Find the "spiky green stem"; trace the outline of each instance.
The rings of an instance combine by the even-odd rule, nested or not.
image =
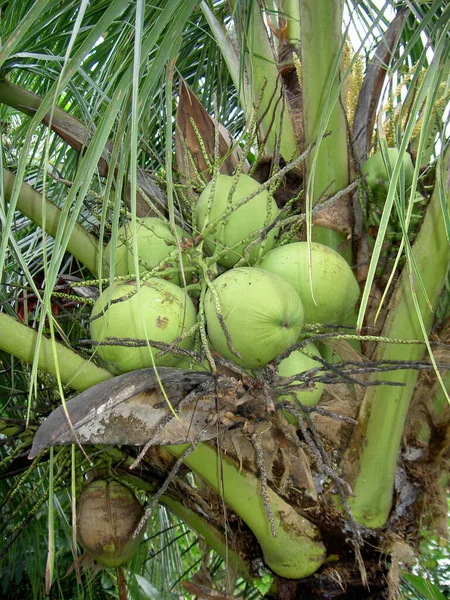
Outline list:
[[[375,528],[385,524],[390,512],[398,454],[407,413],[418,374],[416,369],[382,374],[384,380],[400,382],[404,387],[375,386],[367,388],[355,432],[346,457],[345,472],[356,496],[348,501],[355,519],[367,526]],[[449,195],[446,170],[450,156],[450,150],[441,163],[434,192],[421,228],[413,247],[413,253],[427,293],[434,310],[449,267],[450,253],[442,212],[439,181],[444,182],[442,188],[446,187],[446,202],[448,207]],[[416,280],[406,265],[390,303],[382,335],[387,338],[412,339],[424,339],[424,333],[429,334],[435,315],[429,308]],[[416,361],[421,359],[425,352],[425,346],[407,346],[392,344],[379,344],[375,360],[399,360]],[[411,289],[417,294],[416,301],[422,318],[423,328],[420,323]],[[381,378],[374,374],[373,380]]]

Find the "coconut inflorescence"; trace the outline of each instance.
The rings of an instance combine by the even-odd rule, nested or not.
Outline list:
[[[129,561],[138,549],[144,533],[144,528],[137,536],[133,536],[144,513],[143,508],[131,490],[114,480],[97,479],[86,486],[81,493],[77,507],[77,526],[78,540],[82,547],[100,564],[105,567],[117,567]]]
[[[248,370],[261,369],[297,343],[304,324],[345,324],[354,313],[359,296],[359,286],[348,263],[335,251],[319,243],[294,242],[275,248],[277,229],[273,224],[279,212],[272,196],[248,175],[229,176],[220,174],[204,188],[196,205],[197,235],[189,244],[189,262],[179,261],[180,239],[185,240],[183,230],[172,231],[167,224],[154,217],[141,219],[137,231],[138,261],[142,277],[139,285],[131,278],[104,290],[93,309],[90,327],[97,354],[112,372],[120,373],[153,366],[175,366],[181,368],[194,368],[193,354],[181,356],[185,350],[200,349],[200,338],[196,332],[204,326],[210,347],[221,356]],[[128,229],[119,232],[116,274],[128,274],[135,270],[136,262]],[[296,350],[279,364],[279,376],[291,376],[317,366],[318,362]],[[320,400],[323,384],[295,394],[301,404],[314,404]],[[180,273],[184,263],[197,270],[200,281],[184,290]],[[159,265],[161,277],[146,277],[145,273]],[[197,324],[197,305],[202,309],[202,320]],[[203,363],[196,368],[209,369],[209,364]],[[242,258],[247,266],[235,267]],[[172,270],[164,276],[165,265]]]

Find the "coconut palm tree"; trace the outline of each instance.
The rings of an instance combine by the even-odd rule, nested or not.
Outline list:
[[[383,4],[333,0],[207,1],[175,0],[156,2],[26,0],[1,6],[0,91],[2,134],[0,337],[2,401],[2,586],[6,597],[83,597],[158,597],[396,598],[401,578],[418,557],[422,528],[444,537],[447,518],[449,415],[448,339],[449,299],[449,3],[440,1]],[[238,348],[252,338],[257,301],[271,307],[272,293],[257,295],[234,331],[216,280],[242,266],[264,267],[263,256],[271,247],[290,248],[299,241],[306,250],[300,296],[316,310],[322,296],[326,307],[342,296],[348,304],[335,316],[310,321],[270,357],[268,336],[251,344],[249,364]],[[98,564],[77,546],[76,502],[87,482],[103,478],[124,484],[147,508],[125,543],[145,527],[145,537],[127,569],[108,570],[97,576]],[[178,284],[183,325],[170,339],[147,329],[144,312],[161,298],[146,300],[149,288],[167,294]],[[325,266],[339,259],[347,276],[325,280],[312,257],[318,246]],[[280,363],[296,349],[311,362],[282,375]],[[257,197],[265,198],[260,224],[246,228],[256,209],[239,212]],[[216,218],[212,204],[225,176],[230,183],[223,208]],[[411,576],[408,584],[422,594],[440,591]],[[253,180],[234,206],[233,195],[244,175]],[[96,334],[98,324],[120,327],[108,337]],[[172,319],[172,313],[157,320],[162,331]],[[161,239],[164,253],[152,262]],[[319,389],[320,401],[307,401]],[[197,315],[188,327],[188,310]]]

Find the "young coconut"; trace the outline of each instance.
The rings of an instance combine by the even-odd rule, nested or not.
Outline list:
[[[134,495],[128,488],[113,480],[109,481],[98,479],[87,485],[82,492],[77,507],[77,530],[78,540],[82,547],[100,564],[105,567],[117,567],[129,561],[138,549],[144,533],[144,527],[134,539],[133,535],[144,513],[143,509]]]
[[[191,300],[180,287],[163,279],[151,278],[146,281],[141,281],[139,293],[135,281],[128,281],[120,284],[116,284],[104,291],[94,305],[90,324],[91,338],[96,343],[103,342],[109,337],[123,339],[123,338],[154,341],[170,344],[184,332],[190,329],[196,323],[196,311]],[[158,357],[159,350],[148,345],[137,347],[129,347],[122,345],[99,345],[96,349],[99,357],[106,362],[111,371],[117,373],[130,371],[153,366],[152,355],[157,366],[174,366],[179,357],[169,353]],[[194,342],[193,337],[188,337],[179,344],[179,348],[192,349]]]
[[[274,199],[264,190],[222,219],[217,226],[215,231],[209,234],[205,239],[204,246],[207,253],[212,256],[217,249],[233,248],[218,260],[219,264],[228,268],[232,267],[243,257],[245,248],[252,240],[245,240],[248,236],[257,230],[261,230],[273,221],[279,212]],[[238,204],[246,197],[254,193],[260,188],[260,184],[247,175],[242,174],[237,177],[225,175],[219,175],[215,181],[211,181],[203,191],[198,200],[196,207],[197,222],[201,231],[206,223],[212,223],[228,209]],[[273,248],[278,229],[274,228],[270,231],[265,239],[252,250],[247,258],[250,265],[256,261],[260,249],[264,253]],[[234,191],[230,198],[233,187]]]
[[[266,255],[261,264],[261,269],[267,270],[280,276],[293,285],[302,300],[304,311],[304,322],[308,324],[323,323],[330,324],[345,323],[346,319],[354,313],[359,296],[359,286],[351,269],[345,259],[334,250],[324,245],[317,243],[311,243],[312,286],[313,296],[311,292],[308,261],[308,242],[295,242],[272,250]]]
[[[389,174],[393,171],[395,165],[399,158],[399,151],[397,147],[387,148],[387,152],[383,152],[379,151],[372,155],[364,164],[362,168],[362,174],[366,176],[367,182],[375,198],[380,201],[384,202],[388,193],[391,178]],[[410,154],[405,152],[402,159],[405,184],[405,190],[411,187],[413,178],[414,168]],[[389,164],[389,171],[386,165],[387,161]],[[397,183],[400,185],[400,178]]]
[[[299,374],[314,368],[321,367],[321,363],[308,356],[299,350],[295,350],[287,357],[281,361],[278,367],[278,375],[281,377],[290,377],[294,375]],[[293,403],[295,408],[301,408],[301,405],[308,406],[314,406],[318,404],[323,393],[324,387],[323,383],[317,382],[312,388],[301,390],[295,390],[290,394],[286,394],[278,396],[278,402],[281,403],[287,400]],[[317,348],[313,343],[309,343],[305,348],[308,353],[321,356]],[[297,420],[295,416],[283,410],[283,414],[290,423],[296,424]],[[295,380],[291,385],[298,385],[302,383],[300,376],[299,380]],[[300,404],[296,404],[297,399]]]
[[[162,277],[178,285],[183,283],[180,267],[176,238],[169,225],[165,223],[160,219],[155,217],[145,217],[140,219],[137,225],[137,238],[139,273],[141,274],[151,270],[162,263],[161,273]],[[133,243],[131,229],[129,225],[119,228],[115,256],[115,276],[121,276],[128,275],[136,271],[134,262]],[[179,243],[186,237],[186,233],[177,225],[176,232]],[[105,255],[108,261],[110,260],[111,240],[105,248]],[[189,264],[187,254],[182,250],[182,262],[185,267]],[[178,269],[178,272],[164,276],[164,269]],[[185,272],[185,281],[190,281],[189,273]]]
[[[245,368],[252,369],[261,368],[296,342],[303,324],[303,309],[301,301],[293,286],[280,277],[263,270],[249,267],[241,267],[226,272],[213,281],[213,285],[219,299],[222,316],[234,347],[240,354],[241,358],[237,357],[230,348],[226,337],[217,315],[216,304],[211,290],[207,291],[205,298],[205,312],[208,335],[213,347],[224,357]]]

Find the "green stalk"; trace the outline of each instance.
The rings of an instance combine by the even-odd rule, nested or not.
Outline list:
[[[348,185],[347,129],[344,114],[341,104],[340,60],[343,42],[342,29],[342,0],[299,0],[301,36],[301,60],[304,120],[305,148],[316,142],[316,148],[307,163],[307,210],[324,195],[330,196]],[[310,221],[308,227],[308,238],[327,245],[337,250],[345,239],[343,235],[327,229],[317,227],[312,230]]]
[[[39,193],[26,183],[22,183],[20,190],[16,208],[24,215],[39,226],[42,227],[44,214],[45,214],[45,232],[55,238],[61,218],[61,209],[43,198]],[[76,224],[69,239],[67,250],[69,252],[89,269],[92,273],[96,274],[97,270],[97,266],[99,245],[98,240],[87,232],[81,225]],[[16,177],[9,171],[3,168],[3,193],[6,200],[9,201],[12,195]]]
[[[300,19],[300,15],[299,0],[284,0],[281,6],[283,10],[288,30],[288,41],[292,44],[299,48],[300,48],[301,32]]]
[[[356,495],[348,500],[355,520],[369,527],[381,527],[386,523],[391,507],[397,459],[407,413],[418,374],[416,369],[382,374],[382,379],[402,383],[404,387],[377,386],[367,388],[363,401],[358,422],[347,454],[344,470]],[[450,150],[438,166],[437,181],[425,218],[412,251],[430,301],[434,310],[449,267],[450,253],[442,211],[439,180],[444,181],[447,209],[449,201],[449,192],[445,168],[450,158]],[[397,288],[391,300],[382,335],[389,338],[406,339],[425,339],[431,329],[434,316],[407,265],[404,269]],[[375,360],[399,360],[416,361],[423,358],[426,346],[393,344],[379,344]],[[374,374],[372,380],[381,379]]]
[[[247,125],[251,123],[254,116],[254,106],[260,103],[258,118],[261,117],[260,133],[263,138],[268,134],[266,145],[266,153],[273,157],[276,146],[277,139],[280,135],[280,119],[281,129],[280,155],[288,161],[299,154],[291,119],[287,105],[281,120],[281,84],[279,80],[278,67],[270,44],[266,27],[264,23],[261,11],[257,2],[251,3],[252,14],[248,15],[249,25],[246,35],[242,32],[239,41],[244,47],[240,49],[245,58],[243,71],[234,46],[227,34],[222,24],[217,19],[206,3],[202,2],[201,7],[212,33],[227,64],[230,75],[239,93],[241,104],[245,112]],[[236,25],[236,32],[243,29],[242,23],[245,18],[241,11],[244,5],[236,0],[231,0],[233,18]],[[261,93],[264,88],[264,94],[261,102]]]
[[[42,103],[42,98],[11,82],[4,80],[0,82],[0,102],[6,105],[16,109],[29,116],[33,117]],[[78,128],[84,128],[84,126],[80,121],[57,106],[52,106],[52,121],[58,123],[65,124],[65,129],[68,134],[71,130],[78,135]],[[50,121],[50,112],[42,120],[47,126]]]
[[[57,342],[41,336],[38,363],[38,367],[56,378],[56,369],[53,351],[54,346],[57,352],[59,375],[63,383],[80,392],[112,377],[111,373],[86,360],[70,349]],[[0,348],[10,354],[29,364],[34,362],[38,335],[36,331],[22,324],[4,313],[0,313]]]
[[[273,572],[281,577],[292,579],[302,579],[316,572],[324,562],[326,555],[326,550],[320,539],[319,529],[295,511],[296,510],[268,487],[267,496],[272,512],[277,537],[273,537],[269,521],[261,494],[261,484],[258,478],[247,472],[241,472],[227,456],[219,456],[213,448],[204,444],[199,444],[197,448],[184,460],[185,464],[194,471],[225,500],[228,505],[237,513],[252,531],[261,546],[265,562]],[[187,447],[186,445],[171,446],[165,448],[174,456],[179,457]]]

